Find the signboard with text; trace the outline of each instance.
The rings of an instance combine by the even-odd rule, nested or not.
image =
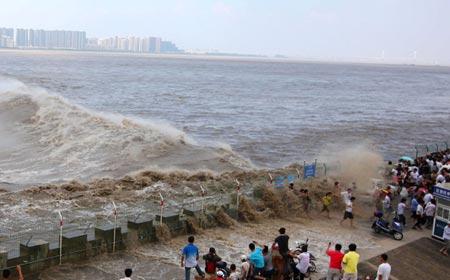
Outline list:
[[[310,178],[311,177],[315,177],[316,169],[316,164],[311,164],[309,165],[305,165],[304,168],[304,179]]]

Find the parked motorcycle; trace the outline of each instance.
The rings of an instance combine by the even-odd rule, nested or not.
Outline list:
[[[383,220],[383,214],[380,212],[376,212],[374,215],[376,218],[372,225],[372,230],[373,228],[374,232],[380,234],[380,233],[384,233],[390,235],[396,240],[402,240],[403,238],[403,228],[396,215],[392,221],[391,225],[390,226],[388,221]]]

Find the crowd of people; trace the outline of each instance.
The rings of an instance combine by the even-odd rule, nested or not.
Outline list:
[[[436,201],[432,194],[434,186],[441,186],[450,181],[450,149],[446,151],[431,153],[423,157],[418,157],[414,160],[405,159],[400,161],[396,166],[389,162],[390,167],[388,171],[391,177],[392,185],[385,188],[379,193],[378,205],[377,210],[382,211],[386,221],[390,219],[395,212],[396,217],[403,226],[412,225],[412,229],[421,230],[425,227],[429,229],[433,226],[433,221],[436,210]],[[395,200],[396,207],[393,206]]]
[[[302,280],[309,276],[313,264],[314,256],[309,252],[307,243],[299,245],[295,250],[289,250],[289,237],[286,232],[286,228],[279,228],[279,235],[266,245],[253,241],[248,246],[248,254],[240,256],[240,263],[228,265],[218,255],[215,248],[210,248],[207,254],[201,257],[198,247],[194,243],[195,239],[192,235],[188,239],[188,243],[182,250],[181,265],[185,271],[185,280],[191,280],[191,270],[194,269],[197,273],[194,279],[229,280],[242,280],[253,279],[258,280],[273,279],[278,280],[291,279]],[[348,245],[348,250],[342,251],[342,244],[335,244],[333,249],[331,249],[332,244],[331,241],[323,252],[329,257],[329,263],[326,280],[358,280],[358,265],[360,257],[357,251],[357,245],[353,243]],[[367,279],[388,280],[391,272],[391,267],[386,254],[380,255],[380,264],[375,278],[364,278]],[[203,271],[199,265],[199,260],[202,258],[205,262],[205,266]]]

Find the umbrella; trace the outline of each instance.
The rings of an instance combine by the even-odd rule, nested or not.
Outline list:
[[[414,161],[411,157],[407,156],[402,156],[400,159],[400,161],[409,161],[410,163],[414,163]]]

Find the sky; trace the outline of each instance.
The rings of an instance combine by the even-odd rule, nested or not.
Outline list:
[[[104,37],[116,35],[157,36],[174,42],[181,48],[187,50],[216,50],[221,52],[271,55],[279,54],[294,57],[327,60],[353,60],[364,59],[412,62],[417,61],[442,64],[450,64],[450,0],[247,0],[126,0],[0,0],[0,26],[7,27],[77,30],[87,31],[88,37]]]

